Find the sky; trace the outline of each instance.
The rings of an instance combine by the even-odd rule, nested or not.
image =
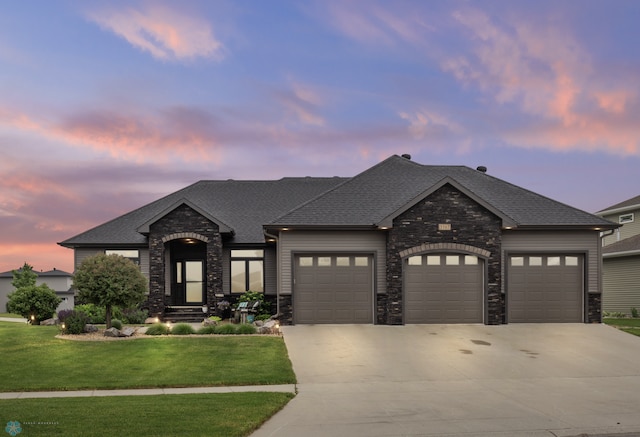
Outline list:
[[[287,176],[353,176],[394,154],[409,154],[420,164],[486,166],[491,175],[592,213],[640,194],[640,26],[640,2],[634,0],[516,1],[237,0],[165,1],[24,0],[0,2],[0,273],[29,263],[37,270],[73,270],[73,252],[57,243],[202,179],[277,179]]]

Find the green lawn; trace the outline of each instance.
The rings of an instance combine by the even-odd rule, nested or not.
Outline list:
[[[0,391],[37,391],[60,390],[208,386],[274,384],[290,384],[296,381],[282,338],[267,336],[245,336],[155,337],[132,340],[96,342],[73,341],[54,338],[58,331],[58,327],[36,326],[0,321],[0,350],[2,354],[2,364],[0,368]]]
[[[604,318],[602,322],[608,325],[613,326],[625,332],[638,336],[640,336],[640,318]]]
[[[289,393],[255,393],[200,394],[148,396],[36,399],[0,400],[0,423],[3,429],[10,420],[19,422],[22,429],[18,436],[42,435],[51,436],[169,436],[187,435],[192,436],[244,436],[248,435],[279,410],[294,396]]]
[[[16,314],[10,313],[0,313],[0,317],[11,318],[22,318],[22,316]]]
[[[0,392],[200,386],[226,385],[283,384],[295,383],[295,379],[282,337],[253,336],[155,337],[122,341],[86,342],[56,339],[57,327],[0,322],[0,350],[3,356],[0,371]],[[89,397],[0,400],[0,423],[4,427],[10,422],[19,421],[21,428],[20,435],[108,436],[116,435],[155,436],[247,436],[285,405],[294,395],[289,393],[248,392],[244,393],[166,395],[155,396]]]
[[[631,327],[640,328],[640,318],[604,318],[602,322],[610,326],[623,327]]]

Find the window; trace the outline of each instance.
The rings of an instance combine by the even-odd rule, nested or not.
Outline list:
[[[517,257],[513,256],[515,257],[511,257],[511,266],[518,267],[524,266],[524,257],[519,256]]]
[[[318,257],[317,260],[318,266],[321,267],[330,267],[332,264],[332,258],[330,257]]]
[[[458,265],[460,264],[460,260],[458,255],[446,255],[446,265]]]
[[[129,259],[135,263],[137,265],[141,264],[140,263],[139,254],[139,250],[135,250],[124,249],[120,250],[105,250],[105,254],[108,255],[113,255],[113,254],[122,256],[125,258]]]
[[[350,258],[348,257],[336,257],[336,266],[341,267],[346,267],[350,266]]]
[[[619,223],[622,224],[634,222],[634,213],[630,213],[628,214],[624,214],[619,216]]]
[[[466,255],[464,259],[465,259],[465,265],[477,265],[478,263],[478,257],[470,255]]]
[[[568,266],[578,266],[579,264],[578,260],[579,261],[577,256],[566,256],[565,259],[565,265]]]
[[[428,255],[427,258],[427,265],[440,265],[440,255]]]
[[[363,267],[367,267],[369,264],[369,258],[367,257],[355,257],[355,266]]]
[[[542,266],[542,257],[536,256],[533,256],[529,257],[529,266]]]
[[[264,250],[257,249],[255,250],[231,250],[231,293],[243,293],[247,291],[264,292]]]
[[[408,265],[422,265],[422,256],[412,256],[408,258]]]
[[[549,256],[547,259],[547,266],[560,266],[561,264],[561,258],[558,256]]]
[[[313,257],[300,257],[299,260],[299,266],[304,267],[309,267],[313,266]]]

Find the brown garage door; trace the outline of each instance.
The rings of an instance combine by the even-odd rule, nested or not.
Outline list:
[[[298,324],[365,323],[373,323],[373,256],[365,255],[335,254],[313,254],[311,255],[299,255],[294,258],[294,288],[293,301],[294,323]]]
[[[475,256],[447,253],[449,254],[431,254],[411,257],[406,260],[405,271],[405,323],[411,324],[428,323],[483,323],[483,260]]]
[[[581,255],[533,254],[531,255],[513,255],[509,257],[507,295],[508,312],[507,317],[509,323],[538,323],[583,322],[583,259]]]

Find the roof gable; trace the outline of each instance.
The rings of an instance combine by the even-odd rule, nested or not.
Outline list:
[[[220,233],[232,233],[234,232],[232,228],[213,216],[208,212],[186,198],[182,198],[169,206],[143,223],[137,228],[137,232],[144,234],[148,234],[151,225],[155,223],[162,218],[179,207],[185,205],[194,210],[207,219],[219,226]]]
[[[621,213],[622,212],[640,209],[640,195],[639,195],[621,202],[620,202],[602,210],[596,213],[601,216],[609,214]]]

